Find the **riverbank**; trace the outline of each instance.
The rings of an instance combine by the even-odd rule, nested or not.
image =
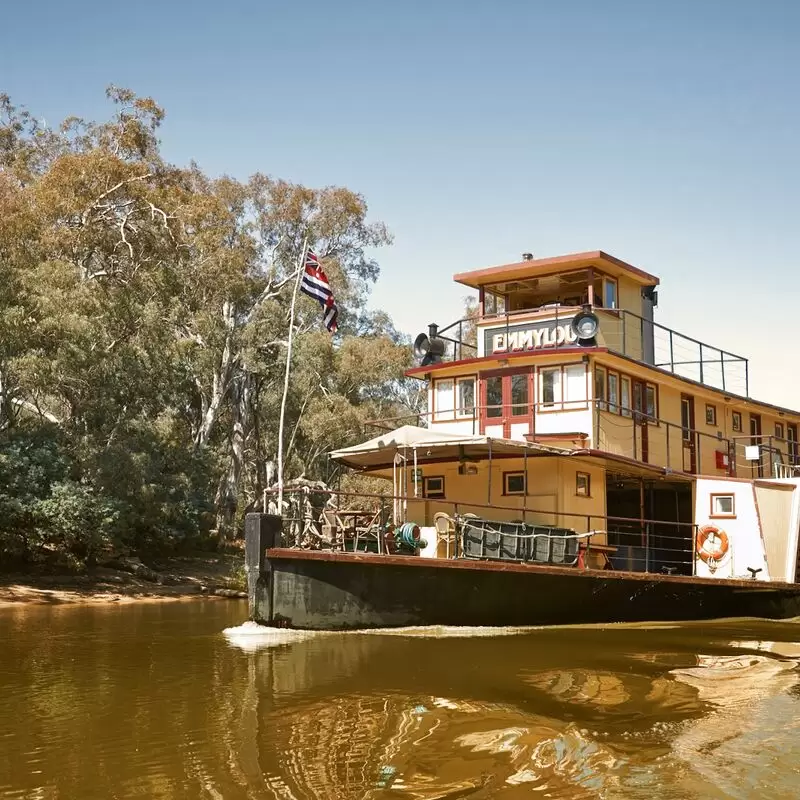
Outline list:
[[[207,597],[224,598],[244,597],[242,581],[243,556],[238,554],[203,554],[169,559],[154,565],[144,565],[135,561],[120,565],[100,567],[84,574],[55,575],[51,574],[0,574],[0,608],[22,604],[87,604],[177,601]]]

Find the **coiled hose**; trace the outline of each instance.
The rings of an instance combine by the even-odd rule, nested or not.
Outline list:
[[[407,522],[395,529],[394,534],[394,540],[399,547],[403,547],[414,550],[427,547],[427,542],[423,539],[416,539],[414,536],[414,531],[419,529],[415,523]]]

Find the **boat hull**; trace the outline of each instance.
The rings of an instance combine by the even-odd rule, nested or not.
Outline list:
[[[786,618],[800,615],[800,586],[791,584],[591,570],[499,562],[485,562],[270,548],[265,551],[259,576],[251,585],[251,618],[264,624],[315,630],[335,630],[432,625],[465,626],[525,626],[655,621],[704,620],[737,617]]]

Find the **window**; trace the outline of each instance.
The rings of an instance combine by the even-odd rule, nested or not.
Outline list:
[[[561,376],[561,367],[555,368],[547,368],[539,370],[540,380],[540,404],[545,408],[552,408],[557,404],[562,402]]]
[[[615,413],[619,413],[619,378],[617,374],[610,372],[608,374],[608,398],[609,410]]]
[[[577,496],[590,497],[590,481],[591,477],[589,473],[583,472],[576,472],[576,488],[575,492]]]
[[[647,383],[645,390],[645,411],[648,418],[648,421],[657,423],[658,412],[657,408],[656,389],[653,385]]]
[[[428,476],[423,478],[423,496],[426,498],[445,498],[444,477],[442,476]]]
[[[457,404],[456,411],[458,417],[474,417],[475,411],[475,379],[472,377],[468,378],[461,378],[456,381],[456,390]]]
[[[631,386],[630,379],[623,376],[620,383],[621,393],[621,407],[622,415],[629,417],[631,416]]]
[[[711,506],[710,515],[712,518],[719,517],[735,517],[734,494],[711,494]]]
[[[526,492],[526,481],[524,472],[503,472],[503,491],[504,495],[524,495]]]
[[[604,279],[603,284],[603,304],[606,309],[618,309],[617,292],[617,281],[609,279]]]
[[[506,299],[505,295],[496,294],[489,291],[485,291],[484,298],[484,313],[488,315],[491,314],[503,314],[506,310]]]
[[[716,417],[716,406],[710,404],[706,404],[705,408],[706,422],[707,425],[716,426],[717,422]]]
[[[581,363],[577,364],[569,364],[564,367],[564,396],[565,410],[574,410],[581,407],[586,408],[587,396],[587,389],[586,368],[584,364]]]
[[[512,416],[523,416],[529,414],[529,385],[528,374],[518,374],[510,376],[511,386],[511,412]]]
[[[595,367],[595,379],[594,384],[595,400],[598,408],[602,409],[606,409],[606,370],[600,367]]]
[[[784,429],[782,423],[775,423],[774,429],[775,433],[775,437],[779,439],[784,439]]]
[[[733,411],[732,414],[732,430],[735,432],[742,432],[742,416],[740,412]]]
[[[502,417],[502,378],[498,376],[486,378],[485,384],[486,386],[486,416],[490,418]]]
[[[454,381],[451,379],[443,379],[434,381],[434,420],[447,419],[452,419],[454,415]]]

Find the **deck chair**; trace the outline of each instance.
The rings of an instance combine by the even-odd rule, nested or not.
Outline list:
[[[437,537],[437,556],[438,558],[439,545],[444,542],[445,548],[446,558],[450,559],[451,543],[453,546],[453,554],[455,554],[456,533],[455,522],[449,515],[444,512],[437,512],[434,516],[434,525]]]

